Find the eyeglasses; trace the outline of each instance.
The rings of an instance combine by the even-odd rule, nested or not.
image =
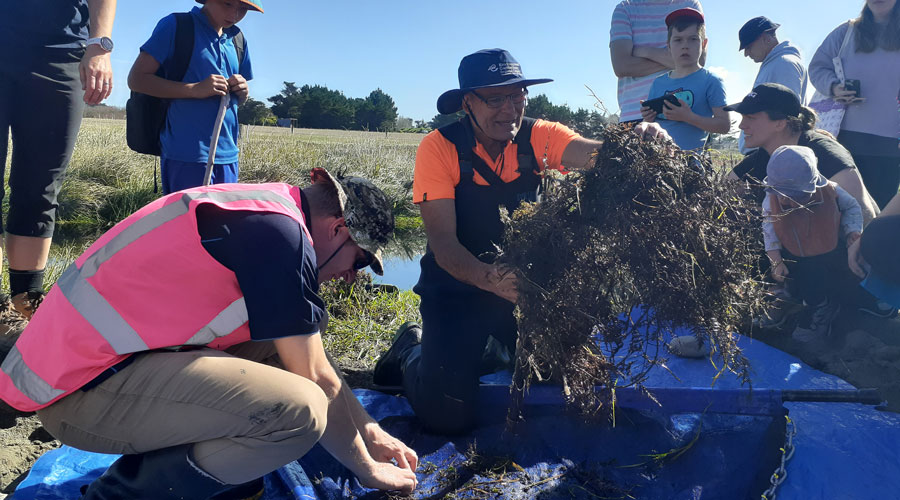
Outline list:
[[[361,270],[369,266],[373,262],[374,258],[370,252],[360,249],[363,253],[363,255],[356,258],[353,265],[353,269],[357,271]],[[317,271],[320,270],[330,262],[343,248],[346,244],[352,240],[348,235],[348,238],[338,246],[325,262],[317,267]]]
[[[526,88],[521,91],[507,95],[493,96],[485,98],[473,90],[472,93],[488,106],[488,108],[496,109],[501,107],[509,100],[514,105],[522,104],[526,101],[528,93]]]

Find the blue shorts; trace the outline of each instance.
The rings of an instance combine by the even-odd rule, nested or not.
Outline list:
[[[206,169],[206,164],[198,162],[185,162],[161,157],[160,167],[162,180],[163,194],[169,194],[173,192],[202,185]],[[211,184],[228,183],[238,183],[238,162],[227,164],[214,164],[211,177]]]

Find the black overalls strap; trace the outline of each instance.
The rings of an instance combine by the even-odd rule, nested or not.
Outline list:
[[[519,176],[511,182],[504,182],[474,151],[476,143],[471,123],[467,116],[437,130],[455,146],[459,160],[460,180],[455,190],[455,202],[457,237],[461,244],[481,261],[490,262],[496,245],[501,242],[503,229],[499,211],[501,206],[511,213],[523,201],[537,201],[540,185],[539,167],[531,143],[531,134],[535,119],[525,118],[513,142],[516,146]],[[459,282],[438,266],[429,246],[422,260],[422,273],[415,290],[420,294],[432,290],[444,292],[455,291],[482,292],[476,288]],[[489,185],[478,185],[473,181],[476,170]],[[503,169],[504,159],[500,160]]]

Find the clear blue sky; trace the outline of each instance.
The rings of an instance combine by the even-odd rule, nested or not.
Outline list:
[[[261,101],[280,92],[284,81],[325,85],[350,97],[364,97],[378,87],[393,97],[402,116],[428,120],[436,114],[435,103],[439,93],[457,86],[458,61],[465,55],[483,48],[504,47],[520,62],[527,77],[554,78],[554,82],[532,88],[535,93],[546,93],[554,104],[567,104],[574,109],[595,104],[584,85],[590,86],[612,112],[616,112],[616,78],[611,69],[608,45],[611,13],[619,0],[504,1],[494,0],[472,1],[394,0],[383,2],[352,0],[312,1],[264,0],[265,15],[250,11],[241,23],[253,61],[255,77],[250,83],[252,97]],[[863,0],[708,0],[704,2],[709,40],[707,67],[723,75],[730,101],[737,101],[749,91],[759,66],[738,52],[737,30],[749,19],[762,14],[782,25],[777,34],[780,40],[789,39],[800,48],[807,62],[826,35],[840,23],[859,14]],[[113,56],[115,86],[108,104],[123,106],[128,96],[126,77],[131,65],[158,20],[168,13],[188,10],[198,3],[188,0],[119,0],[113,36],[116,46]]]

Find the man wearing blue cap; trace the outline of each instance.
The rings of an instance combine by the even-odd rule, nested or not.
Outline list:
[[[743,51],[745,56],[761,65],[754,83],[753,87],[766,83],[775,83],[782,84],[796,93],[800,98],[802,104],[806,103],[805,97],[808,85],[807,71],[799,50],[788,41],[779,42],[775,32],[780,25],[763,16],[759,16],[747,21],[739,31],[739,51]],[[745,147],[744,142],[745,138],[742,130],[739,140],[739,145],[742,153],[747,153],[753,149]]]
[[[465,431],[475,423],[478,380],[481,373],[481,361],[489,336],[514,353],[517,331],[513,310],[517,298],[516,275],[492,263],[492,255],[502,238],[501,206],[511,212],[523,201],[537,201],[542,169],[584,169],[591,164],[591,154],[603,144],[582,137],[562,124],[524,117],[529,86],[552,81],[548,79],[526,79],[518,62],[505,50],[490,48],[465,56],[458,69],[459,87],[441,94],[436,105],[441,114],[453,114],[463,109],[465,117],[425,136],[417,152],[413,189],[414,202],[419,204],[428,239],[428,248],[421,262],[421,276],[414,290],[421,296],[421,312],[426,333],[415,323],[402,326],[391,349],[380,358],[373,376],[377,386],[403,386],[416,413],[430,429],[448,434]],[[666,135],[655,125],[638,127],[638,131],[649,136]]]

